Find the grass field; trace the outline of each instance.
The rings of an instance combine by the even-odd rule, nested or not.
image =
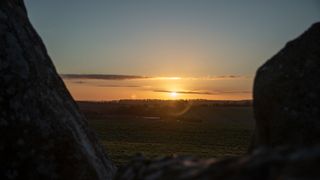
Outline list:
[[[246,152],[250,142],[253,129],[252,107],[196,107],[191,109],[182,116],[185,118],[180,121],[179,117],[172,118],[168,117],[159,119],[136,116],[119,115],[91,116],[87,114],[90,126],[95,129],[109,155],[116,164],[120,165],[129,161],[135,154],[140,153],[148,157],[157,157],[175,154],[184,155],[191,155],[201,157],[216,157],[237,156],[242,155]],[[196,121],[185,121],[184,119],[196,119]]]

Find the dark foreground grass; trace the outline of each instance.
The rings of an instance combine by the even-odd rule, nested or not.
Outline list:
[[[253,128],[252,107],[199,107],[201,108],[192,109],[183,116],[191,119],[195,118],[202,121],[182,121],[177,118],[170,118],[158,120],[156,119],[146,119],[142,117],[126,116],[115,116],[93,117],[88,116],[90,126],[95,129],[109,155],[116,164],[120,165],[126,163],[137,153],[141,153],[148,157],[157,157],[175,154],[184,155],[191,155],[201,157],[215,157],[238,156],[245,154],[248,148],[251,138]]]

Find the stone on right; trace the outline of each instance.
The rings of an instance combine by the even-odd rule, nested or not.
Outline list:
[[[255,77],[253,98],[254,112],[256,122],[256,126],[254,138],[251,149],[263,146],[270,147],[283,146],[287,146],[295,148],[315,145],[320,144],[320,52],[320,24],[319,22],[312,25],[309,29],[296,39],[287,43],[284,48],[258,69]]]

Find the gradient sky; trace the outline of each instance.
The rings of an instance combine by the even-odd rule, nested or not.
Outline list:
[[[25,0],[31,21],[42,37],[55,64],[58,71],[63,74],[123,74],[159,77],[201,77],[229,75],[253,76],[258,66],[259,66],[283,47],[286,42],[298,36],[312,24],[320,19],[320,0],[314,0],[212,0],[77,0]],[[250,89],[251,83],[246,83],[242,89]]]

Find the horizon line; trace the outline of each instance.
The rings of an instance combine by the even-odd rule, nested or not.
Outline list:
[[[236,100],[228,99],[224,100],[210,99],[156,99],[158,98],[150,99],[146,99],[140,98],[142,99],[122,99],[106,100],[77,100],[75,99],[76,102],[104,102],[121,101],[217,101],[221,102],[225,101],[234,102],[249,101],[253,101],[253,99],[244,99]]]

